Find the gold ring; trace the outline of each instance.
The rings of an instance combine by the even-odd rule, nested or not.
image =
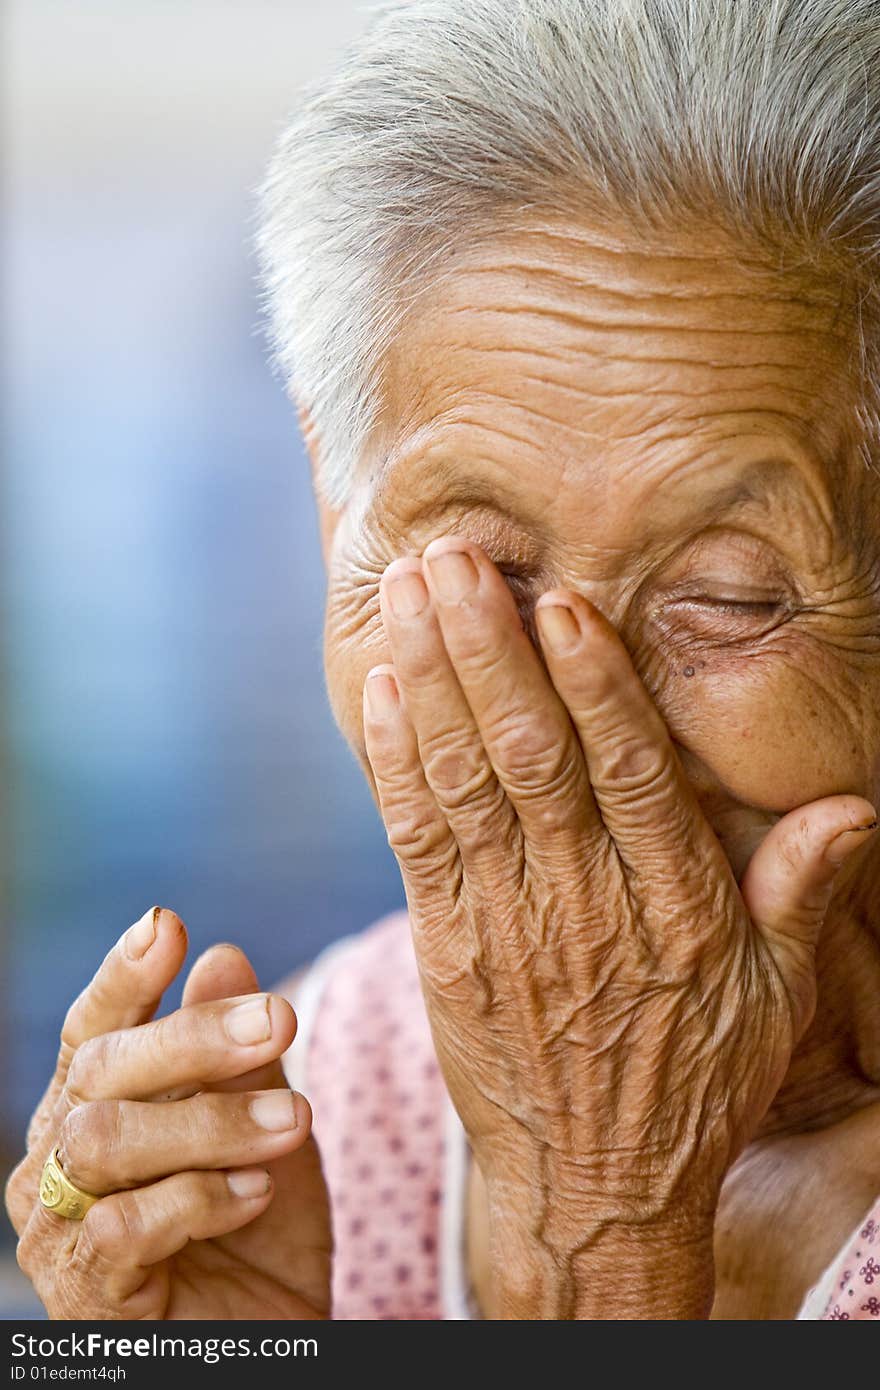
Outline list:
[[[72,1220],[82,1220],[88,1211],[100,1198],[76,1187],[65,1174],[61,1166],[56,1145],[43,1167],[39,1188],[39,1197],[43,1206],[57,1215]]]

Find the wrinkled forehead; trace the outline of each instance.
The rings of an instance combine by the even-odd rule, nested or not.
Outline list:
[[[549,507],[571,486],[593,508],[608,505],[609,488],[636,508],[643,493],[661,510],[678,485],[744,487],[759,471],[794,469],[820,493],[857,452],[857,394],[848,369],[854,354],[853,325],[828,280],[769,268],[716,235],[653,246],[555,224],[498,237],[461,254],[413,310],[387,362],[383,448],[389,484],[406,467],[409,487],[454,486],[457,473],[496,490],[528,488]]]

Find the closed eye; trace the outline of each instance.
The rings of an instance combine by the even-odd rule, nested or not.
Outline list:
[[[662,627],[670,631],[677,628],[689,630],[694,636],[723,643],[748,642],[758,640],[786,624],[794,617],[797,610],[789,597],[757,598],[734,598],[724,595],[689,594],[663,602],[654,612]]]
[[[756,599],[738,599],[705,595],[694,595],[682,600],[685,604],[690,603],[742,617],[764,617],[775,614],[786,606],[785,601],[779,598],[762,600]]]

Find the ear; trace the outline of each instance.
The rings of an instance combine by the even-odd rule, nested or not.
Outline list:
[[[343,514],[344,508],[334,509],[324,499],[317,485],[318,449],[317,435],[311,415],[305,407],[297,404],[297,414],[310,465],[313,489],[318,517],[321,546],[325,569],[328,565],[331,547],[336,528]]]

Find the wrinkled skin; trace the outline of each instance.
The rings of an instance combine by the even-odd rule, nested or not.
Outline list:
[[[53,1320],[319,1319],[328,1315],[331,1243],[326,1191],[306,1100],[288,1090],[279,1059],[295,1037],[296,1019],[286,999],[260,993],[255,973],[243,952],[228,944],[211,947],[188,970],[180,1009],[157,1019],[162,994],[182,968],[187,950],[186,927],[174,913],[154,907],[119,939],[65,1016],[55,1073],[30,1124],[26,1155],[9,1178],[6,1208],[18,1235],[17,1258]],[[37,1194],[43,1162],[56,1146],[63,1171],[77,1186],[98,1198],[81,1222],[68,1220],[40,1205]],[[230,1035],[226,1023],[241,1005],[258,1026],[247,1038]]]
[[[429,1017],[442,1069],[470,1139],[469,1265],[483,1312],[512,1317],[787,1316],[877,1194],[880,1129],[878,837],[867,827],[880,794],[880,515],[877,477],[863,466],[848,367],[852,338],[819,284],[748,274],[717,233],[647,250],[558,220],[472,249],[420,305],[387,364],[383,413],[344,510],[318,505],[328,576],[325,670],[334,711],[372,786],[402,871]],[[57,1067],[6,1195],[23,1265],[53,1317],[326,1317],[331,1249],[327,1201],[306,1100],[293,1097],[297,1126],[266,1129],[258,1108],[289,1096],[279,1062],[297,1026],[289,1004],[267,998],[272,1035],[231,1047],[224,1020],[259,985],[243,954],[216,946],[193,966],[180,1010],[153,1023],[164,991],[183,966],[187,935],[176,915],[163,911],[147,953],[131,959],[123,937],[68,1015]],[[80,1224],[45,1211],[35,1197],[43,1160],[57,1143],[70,1179],[101,1197]],[[457,549],[470,556],[480,581],[465,597],[444,597],[436,559]],[[578,621],[578,641],[553,651],[551,622],[562,606]],[[403,583],[426,586],[421,612],[393,613]]]
[[[876,804],[880,778],[880,533],[877,477],[865,469],[846,370],[852,339],[816,284],[764,280],[689,243],[659,255],[560,225],[475,250],[413,318],[389,366],[385,421],[351,506],[322,516],[329,576],[325,666],[335,714],[371,780],[403,872],[429,1014],[443,1070],[478,1161],[494,1229],[486,1258],[497,1269],[529,1262],[522,1249],[539,1231],[559,1266],[593,1225],[652,1222],[659,1244],[705,1246],[702,1217],[715,1211],[723,1178],[750,1139],[834,1124],[877,1101],[880,1055],[869,995],[880,981],[873,916],[878,852],[866,835],[837,879],[819,950],[819,1013],[792,1060],[813,1011],[812,941],[798,962],[770,930],[754,932],[778,861],[791,868],[819,823],[789,812],[844,792]],[[443,605],[422,555],[437,536],[468,549],[481,568],[480,597]],[[553,664],[539,634],[534,604],[547,591],[579,611],[588,634],[564,670]],[[401,711],[365,738],[361,696],[367,671],[382,663],[396,674]],[[394,625],[388,586],[401,570],[423,574],[432,597],[427,616]],[[544,1317],[579,1306],[572,1288],[552,1294],[526,1279],[495,1305],[508,1311],[544,1304]],[[659,731],[643,769],[616,755],[651,720],[651,701],[672,737],[672,758]],[[561,751],[560,697],[579,735],[593,787]],[[712,1279],[695,1256],[691,1313]],[[615,799],[636,825],[608,837]],[[825,802],[857,823],[872,806]],[[652,1077],[687,1102],[671,1111]],[[861,1187],[841,1221],[862,1215]],[[573,1192],[569,1221],[558,1193]]]
[[[685,760],[686,767],[734,864],[740,869],[777,815],[833,789],[875,796],[880,778],[880,488],[859,457],[844,373],[850,337],[831,328],[832,313],[805,301],[799,284],[774,301],[715,255],[664,257],[609,250],[559,235],[486,250],[472,268],[448,279],[433,312],[422,306],[391,364],[387,431],[374,450],[383,459],[336,525],[330,558],[326,664],[333,710],[370,776],[360,724],[361,687],[368,668],[389,655],[379,610],[379,579],[386,565],[401,554],[418,554],[435,536],[453,532],[478,542],[507,575],[524,619],[543,590],[566,585],[594,601],[619,631]]]

